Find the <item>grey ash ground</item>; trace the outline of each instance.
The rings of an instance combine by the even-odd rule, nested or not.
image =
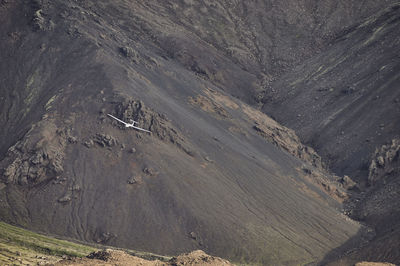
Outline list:
[[[269,265],[288,265],[328,263],[350,264],[362,260],[400,263],[399,244],[399,200],[400,36],[400,5],[394,1],[246,1],[212,1],[168,0],[164,1],[90,0],[32,0],[14,1],[0,0],[0,220],[30,229],[85,241],[169,255],[200,249],[233,262]],[[108,117],[107,112],[124,120],[134,119],[145,129],[152,131],[150,135],[126,129]]]

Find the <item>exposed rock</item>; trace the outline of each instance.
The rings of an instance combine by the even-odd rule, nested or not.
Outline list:
[[[68,142],[72,144],[76,144],[78,142],[77,138],[73,136],[69,136],[68,138]]]
[[[210,163],[214,162],[210,157],[206,156],[203,158],[208,162],[212,162]]]
[[[219,118],[225,119],[230,117],[229,113],[224,109],[222,105],[221,105],[202,95],[198,95],[197,97],[193,98],[194,97],[189,97],[189,102],[193,105],[199,106],[203,111],[208,112],[215,115],[218,119]]]
[[[35,10],[33,16],[32,21],[34,29],[44,31],[50,30],[54,29],[55,25],[53,21],[46,14],[46,12],[49,7],[49,3],[47,3],[47,1],[34,0],[33,2],[32,0],[32,5]]]
[[[168,141],[175,145],[189,155],[194,156],[193,148],[191,146],[185,139],[182,133],[169,121],[165,115],[157,113],[149,108],[145,107],[143,102],[130,99],[126,96],[122,96],[123,100],[119,101],[116,107],[117,116],[122,118],[122,120],[128,121],[131,119],[137,121],[142,128],[150,130],[152,134],[156,136],[160,139],[164,141]]]
[[[190,238],[194,239],[195,241],[198,237],[197,234],[194,232],[190,232],[189,234]]]
[[[143,183],[143,178],[140,176],[134,176],[132,177],[128,180],[128,184],[139,184]]]
[[[88,255],[87,258],[94,259],[96,259],[104,261],[108,261],[111,256],[111,254],[109,250],[100,250],[102,251],[93,252]]]
[[[116,145],[117,145],[118,141],[113,137],[110,135],[98,133],[94,138],[94,142],[103,147],[112,147]]]
[[[91,139],[90,139],[86,141],[82,144],[88,148],[90,148],[94,145],[94,141]]]
[[[389,175],[393,175],[400,172],[400,139],[394,139],[390,144],[384,145],[380,148],[375,150],[375,152],[372,157],[371,162],[369,167],[368,184],[373,185],[380,180],[385,176]]]
[[[385,162],[383,157],[382,156],[378,156],[376,160],[376,161],[378,165],[378,167],[384,167]]]
[[[12,183],[24,186],[29,184],[33,185],[56,177],[62,174],[64,170],[63,165],[64,154],[66,145],[66,133],[58,132],[57,127],[50,121],[40,121],[37,126],[29,131],[23,140],[17,143],[9,149],[7,156],[0,164],[5,168],[4,175],[6,183]]]
[[[136,50],[135,52],[131,47],[125,46],[124,47],[120,47],[119,50],[121,54],[125,57],[130,58],[136,58],[137,56]]]
[[[78,185],[76,184],[70,189],[73,191],[80,191],[81,189],[82,188]]]
[[[279,124],[274,120],[265,114],[246,105],[243,103],[242,108],[249,118],[254,121],[255,125],[253,127],[259,135],[268,140],[268,141],[289,153],[319,169],[323,169],[324,167],[320,156],[316,153],[314,149],[308,146],[303,145],[298,137],[294,131]]]
[[[302,169],[305,174],[311,175],[313,173],[311,169],[305,166],[303,166]]]
[[[234,265],[229,262],[229,261],[216,257],[211,256],[206,254],[206,253],[201,250],[197,250],[190,253],[184,254],[177,257],[172,258],[169,262],[171,265],[222,265],[220,266],[227,265]]]
[[[153,176],[157,174],[157,170],[156,172],[154,169],[146,167],[146,168],[143,169],[143,173],[147,174],[145,175]]]
[[[395,264],[382,262],[359,262],[354,265],[356,266],[395,266]]]
[[[198,250],[185,254],[180,255],[171,259],[164,257],[154,255],[150,256],[146,256],[146,259],[131,255],[125,252],[120,250],[105,249],[103,250],[94,252],[90,254],[85,258],[81,259],[76,258],[71,260],[65,259],[55,264],[58,265],[132,265],[155,266],[179,266],[177,265],[186,266],[192,265],[205,266],[207,265],[212,266],[228,266],[233,265],[228,261],[217,257],[211,256],[200,250]]]
[[[344,177],[339,180],[339,181],[343,186],[344,189],[349,190],[350,190],[356,187],[357,184],[348,176],[346,174]]]
[[[71,195],[66,195],[62,197],[63,198],[58,199],[58,202],[62,203],[66,203],[71,201],[72,199]]]

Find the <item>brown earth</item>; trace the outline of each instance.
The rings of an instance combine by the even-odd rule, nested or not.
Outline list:
[[[358,262],[360,263],[356,263],[355,266],[394,266],[394,264],[388,263],[371,262]]]
[[[72,266],[83,265],[95,265],[110,266],[114,265],[117,266],[132,265],[155,266],[164,266],[193,265],[204,266],[208,265],[213,266],[233,265],[229,261],[216,257],[211,256],[207,254],[200,250],[195,251],[172,258],[169,262],[164,262],[157,260],[147,260],[134,256],[130,255],[123,251],[111,250],[104,250],[89,255],[88,258],[84,258],[80,259],[76,258],[72,259],[66,259],[54,264],[55,266],[62,265],[68,265]]]

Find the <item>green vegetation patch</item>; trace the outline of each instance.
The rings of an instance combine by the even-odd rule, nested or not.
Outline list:
[[[92,252],[96,251],[99,249],[63,240],[52,238],[28,231],[18,227],[12,226],[2,222],[0,222],[0,264],[4,264],[13,263],[17,261],[25,263],[35,263],[40,261],[53,262],[60,260],[63,256],[78,257],[82,257],[86,256]]]

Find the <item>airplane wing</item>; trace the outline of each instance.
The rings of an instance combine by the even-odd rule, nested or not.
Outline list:
[[[132,127],[138,130],[143,131],[148,133],[152,133],[150,131],[134,126],[134,122],[133,124],[129,124],[115,117],[110,114],[107,114],[107,115],[120,122],[124,124],[128,127]],[[137,123],[136,120],[135,123]]]
[[[115,117],[110,114],[106,114],[109,116],[122,123],[126,125],[129,124]]]
[[[134,128],[141,131],[147,132],[148,133],[152,133],[149,131],[135,126],[131,126]]]

